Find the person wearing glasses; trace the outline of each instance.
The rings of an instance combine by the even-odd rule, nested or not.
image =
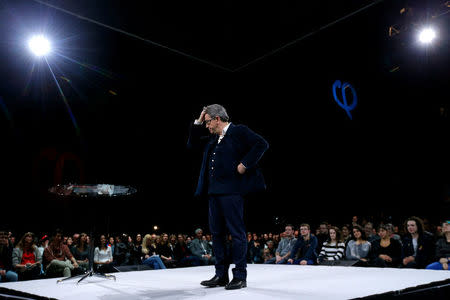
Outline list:
[[[247,126],[231,124],[226,110],[222,105],[215,104],[204,107],[199,117],[191,124],[188,142],[188,149],[203,151],[203,158],[195,196],[207,196],[209,203],[209,221],[214,253],[216,257],[215,268],[215,276],[210,280],[201,281],[201,285],[209,287],[223,286],[227,289],[238,289],[246,287],[247,270],[246,266],[247,241],[243,217],[244,203],[244,196],[252,192],[265,190],[264,180],[258,164],[264,153],[268,148],[268,144],[265,139],[251,130]],[[226,257],[226,239],[227,229],[232,237],[232,260],[235,265],[233,271],[233,280],[229,282],[228,271],[230,259]]]
[[[300,235],[293,247],[287,263],[291,265],[313,265],[317,259],[317,255],[316,251],[318,242],[317,238],[313,235],[311,235],[310,226],[309,224],[304,223],[300,225]]]

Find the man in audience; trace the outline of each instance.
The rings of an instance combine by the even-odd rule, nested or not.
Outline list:
[[[288,260],[288,264],[311,265],[317,260],[316,247],[317,249],[317,238],[310,234],[310,228],[309,224],[300,224],[300,236],[297,240],[292,250]]]
[[[213,243],[212,242],[212,238],[210,234],[206,234],[206,240],[211,247],[212,248]]]
[[[63,240],[62,231],[57,229],[54,234],[52,239],[47,248],[46,247],[43,254],[44,258],[44,265],[47,273],[52,275],[59,276],[70,277],[73,269],[79,267],[77,262],[67,246],[63,244]]]
[[[72,237],[73,243],[75,245],[77,245],[79,241],[80,237],[80,233],[74,233]]]
[[[379,240],[380,238],[380,236],[376,234],[376,233],[374,230],[373,223],[369,222],[368,222],[364,225],[364,229],[366,236],[367,240],[371,243],[376,240]]]
[[[275,250],[274,243],[272,240],[268,240],[266,244],[267,244],[267,248],[264,248],[263,251],[263,259],[264,263],[268,261],[270,259],[275,258]]]
[[[276,250],[275,257],[274,257],[270,259],[265,262],[267,264],[286,264],[289,257],[292,249],[297,240],[294,236],[294,226],[289,224],[285,226],[284,238],[280,241],[280,242]]]
[[[408,218],[405,224],[405,230],[407,233],[403,239],[402,252],[402,261],[403,267],[408,268],[424,268],[433,261],[434,255],[434,239],[432,235],[424,230],[423,224],[421,219],[415,216]]]
[[[215,263],[215,259],[212,255],[212,249],[208,242],[202,239],[203,231],[203,230],[199,228],[195,230],[196,238],[190,243],[189,248],[192,254],[200,258],[201,261],[203,265],[210,265]]]
[[[318,244],[317,242],[317,244],[316,253],[320,253],[323,244],[328,238],[328,222],[323,221],[323,222],[320,223],[319,228],[319,232],[316,236]]]

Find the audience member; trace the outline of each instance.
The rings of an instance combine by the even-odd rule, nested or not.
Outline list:
[[[265,263],[270,259],[275,258],[275,252],[274,243],[272,240],[268,240],[266,244],[267,246],[267,248],[264,248],[263,251],[263,262]]]
[[[123,234],[116,237],[116,239],[115,250],[113,254],[113,260],[115,265],[117,266],[121,266],[128,265],[129,259],[129,255],[127,243],[128,241],[128,236],[125,234]]]
[[[403,237],[402,254],[402,261],[403,267],[408,268],[424,268],[433,261],[434,257],[434,240],[432,235],[424,230],[423,224],[421,219],[413,216],[407,219],[405,223],[405,231],[408,233]]]
[[[195,230],[196,238],[190,243],[189,248],[193,255],[199,257],[203,265],[210,265],[215,264],[215,259],[212,254],[212,248],[207,242],[202,240],[202,236],[203,232],[202,229],[199,228]]]
[[[41,257],[43,257],[43,253],[45,249],[45,247],[46,249],[49,243],[49,237],[46,235],[44,235],[39,242],[38,249],[40,253]]]
[[[135,244],[137,245],[141,245],[142,243],[142,235],[138,233],[136,236],[135,240]]]
[[[401,245],[401,238],[399,234],[394,233],[394,228],[393,224],[389,223],[388,223],[384,225],[390,238],[392,238],[399,241]]]
[[[62,231],[56,230],[47,248],[46,247],[43,254],[44,260],[44,265],[46,273],[52,276],[59,276],[70,277],[74,269],[80,267],[67,246],[63,244],[62,235]]]
[[[11,232],[9,232],[9,238],[8,238],[10,242],[10,243],[14,248],[16,244],[16,239],[15,235]]]
[[[137,265],[141,264],[141,249],[140,247],[142,243],[136,244],[133,240],[133,239],[131,235],[127,236],[127,256],[128,258],[126,264],[129,265]]]
[[[178,263],[177,262],[177,266],[183,267],[194,266],[199,266],[201,262],[199,257],[192,255],[192,254],[188,246],[185,241],[184,237],[182,234],[178,234],[177,241],[174,248],[174,255],[175,259]]]
[[[141,251],[143,255],[142,262],[142,264],[147,265],[151,267],[153,267],[153,269],[166,269],[166,268],[163,262],[160,257],[156,253],[156,246],[154,243],[155,239],[156,241],[156,235],[154,240],[150,234],[146,234],[143,239],[142,244]]]
[[[115,248],[115,240],[113,236],[110,236],[109,239],[108,247],[109,245],[111,248],[112,253],[114,254]]]
[[[74,243],[73,242],[72,236],[71,238],[70,235],[67,239],[65,244],[67,245],[69,249],[71,249]]]
[[[348,242],[346,250],[346,260],[355,260],[355,266],[368,266],[368,256],[370,251],[371,245],[367,240],[365,236],[365,233],[361,226],[357,225],[354,225],[352,231],[352,239]]]
[[[351,226],[348,224],[344,224],[341,228],[341,234],[343,242],[347,245],[348,241],[351,240],[351,235],[350,230]]]
[[[376,240],[380,239],[380,238],[376,233],[374,229],[373,223],[369,222],[366,222],[365,226],[364,224],[364,229],[367,240],[371,243]]]
[[[292,249],[297,240],[294,236],[294,226],[289,224],[285,226],[284,238],[279,242],[279,243],[275,253],[275,257],[270,259],[265,262],[267,264],[274,264],[272,263],[281,264],[286,264],[288,259],[289,259],[291,252]]]
[[[12,256],[13,246],[8,238],[8,231],[4,230],[0,230],[0,282],[12,282],[18,280],[18,274],[13,271],[12,260]]]
[[[391,237],[388,230],[386,225],[379,225],[378,235],[381,237],[371,242],[370,260],[370,264],[375,267],[396,267],[400,264],[401,252],[401,243],[397,240]]]
[[[72,236],[73,243],[76,244],[78,243],[80,236],[80,234],[78,233],[74,233]]]
[[[257,237],[257,235],[254,235],[254,238],[256,237],[257,238],[252,240],[247,250],[247,258],[249,263],[263,263],[263,258],[262,258],[264,246],[261,243],[261,239]]]
[[[442,222],[442,237],[437,240],[436,247],[436,258],[437,262],[432,263],[427,266],[426,269],[441,270],[449,270],[448,265],[450,258],[450,221]]]
[[[317,259],[316,248],[317,250],[317,238],[310,234],[310,228],[309,224],[304,223],[300,225],[300,236],[297,240],[292,249],[290,256],[288,260],[288,264],[311,265],[315,263]]]
[[[30,232],[26,232],[20,240],[17,245],[13,250],[12,255],[12,263],[13,267],[18,275],[19,280],[28,280],[40,278],[42,262],[42,257],[36,245],[35,246],[34,234]]]
[[[322,245],[322,247],[319,255],[317,261],[320,264],[326,261],[338,261],[344,258],[344,254],[345,248],[345,244],[342,240],[340,230],[336,227],[332,227],[328,231],[328,237],[326,241]]]
[[[85,233],[81,233],[78,238],[76,244],[69,248],[72,254],[75,258],[78,264],[83,270],[83,271],[87,271],[89,268],[89,250],[90,248],[87,243],[87,234]]]
[[[106,235],[101,235],[94,250],[94,257],[93,261],[94,265],[94,269],[98,271],[100,273],[109,273],[114,272],[116,271],[113,266],[113,257],[111,247],[107,245],[107,240],[105,236]],[[80,236],[80,241],[82,237],[83,236]]]
[[[160,257],[167,268],[172,268],[176,266],[176,262],[174,258],[174,255],[169,243],[169,237],[167,233],[164,233],[160,236],[162,236],[161,242],[157,245],[156,252]],[[203,242],[207,244],[206,240],[202,241]]]
[[[327,240],[329,236],[328,231],[328,222],[324,222],[326,221],[320,223],[318,233],[316,236],[318,243],[316,250],[316,253],[319,253],[321,250],[323,243]]]

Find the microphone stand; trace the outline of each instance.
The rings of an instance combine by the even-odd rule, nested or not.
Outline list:
[[[91,231],[91,238],[89,244],[89,270],[84,274],[73,276],[58,280],[57,283],[60,283],[67,280],[71,280],[80,278],[77,283],[78,284],[82,281],[88,277],[97,277],[105,279],[114,279],[114,281],[116,281],[116,277],[114,275],[96,272],[94,270],[94,240],[95,240],[94,236]]]
[[[61,196],[86,197],[96,197],[127,196],[136,193],[136,189],[132,187],[126,186],[102,184],[85,184],[81,185],[73,184],[67,185],[58,185],[49,189],[50,193]],[[93,276],[105,279],[114,279],[115,282],[117,278],[113,275],[101,273],[94,271],[94,242],[95,224],[92,224],[91,238],[89,244],[89,271],[83,274],[58,280],[57,284],[67,280],[77,279],[80,278],[77,283],[78,284],[85,279]],[[115,266],[114,269],[119,270]],[[109,220],[108,225],[109,227]]]

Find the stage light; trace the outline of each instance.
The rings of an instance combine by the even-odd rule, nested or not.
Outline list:
[[[41,35],[37,35],[35,36],[34,36],[29,40],[28,45],[30,49],[35,55],[39,57],[47,55],[51,50],[51,48],[50,43],[48,39]]]
[[[158,226],[155,225],[153,228],[155,231],[158,230]]]
[[[436,32],[431,28],[424,28],[419,34],[419,41],[424,44],[430,44],[436,37]]]

